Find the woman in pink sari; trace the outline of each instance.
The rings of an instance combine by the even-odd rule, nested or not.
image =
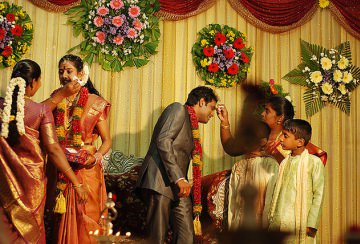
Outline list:
[[[54,164],[67,178],[71,183],[77,197],[77,201],[82,204],[86,202],[87,194],[72,170],[60,146],[56,137],[52,113],[46,105],[34,102],[30,99],[41,86],[41,71],[39,65],[31,60],[22,60],[15,65],[7,91],[5,99],[0,99],[1,119],[0,124],[1,128],[0,145],[0,218],[4,220],[3,227],[5,233],[9,234],[9,243],[45,243],[45,233],[43,217],[46,195],[46,184],[44,156],[45,151]]]
[[[57,135],[61,145],[65,148],[69,148],[77,150],[87,151],[88,156],[84,164],[80,165],[73,165],[78,180],[84,184],[90,191],[89,197],[86,205],[80,205],[75,202],[75,191],[71,188],[69,183],[63,182],[61,174],[58,177],[57,185],[66,200],[66,207],[67,211],[59,216],[55,230],[57,238],[57,243],[69,243],[73,244],[82,243],[95,243],[95,240],[89,236],[89,231],[94,231],[101,228],[101,212],[105,206],[106,192],[103,170],[101,161],[103,156],[108,152],[111,147],[111,139],[107,120],[111,104],[101,97],[93,85],[88,77],[88,71],[79,57],[69,54],[60,59],[59,64],[59,78],[62,85],[66,85],[74,80],[79,80],[79,83],[85,83],[78,93],[63,100],[59,103],[54,111],[55,122],[57,130]],[[94,144],[99,135],[102,142],[101,146],[97,149]],[[52,96],[56,95],[57,91],[55,91]]]

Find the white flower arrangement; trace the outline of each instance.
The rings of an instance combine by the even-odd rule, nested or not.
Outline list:
[[[350,97],[351,91],[355,89],[359,83],[360,77],[360,69],[351,64],[351,57],[350,46],[349,42],[342,43],[338,47],[328,50],[320,46],[301,41],[302,59],[302,63],[295,69],[286,74],[283,78],[294,84],[305,86],[308,88],[304,94],[305,109],[308,116],[311,116],[329,103],[335,105],[348,115],[350,112]]]
[[[13,92],[16,86],[19,86],[19,90],[17,100],[17,112],[15,118],[17,122],[18,123],[16,123],[19,134],[21,135],[25,134],[24,117],[24,107],[25,103],[24,98],[26,83],[24,79],[20,77],[16,77],[16,78],[11,79],[7,89],[6,95],[5,97],[4,108],[1,115],[2,121],[1,136],[7,138],[9,133],[9,123],[13,120],[12,117],[11,112],[12,98]]]

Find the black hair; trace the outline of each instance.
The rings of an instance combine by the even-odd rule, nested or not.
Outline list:
[[[251,118],[253,118],[251,122],[249,121],[245,123],[242,124],[242,126],[239,131],[237,136],[239,141],[240,139],[244,144],[244,153],[248,153],[251,152],[256,149],[259,148],[262,139],[264,139],[268,140],[271,130],[269,126],[264,122],[254,116]]]
[[[41,70],[39,65],[35,61],[27,59],[25,59],[18,62],[14,67],[10,78],[15,78],[20,77],[24,79],[26,83],[26,87],[30,85],[32,88],[32,82],[34,79],[37,80],[41,77]],[[19,139],[20,135],[17,126],[17,117],[16,119],[9,122],[9,135],[10,135],[7,139],[8,143],[13,146],[19,143]],[[12,97],[12,101],[10,115],[16,116],[17,110],[17,103],[19,88],[17,84],[13,91]]]
[[[286,120],[283,125],[283,129],[288,131],[295,136],[296,139],[304,139],[305,142],[304,143],[305,147],[307,145],[311,138],[312,132],[312,128],[309,122],[299,119],[288,119],[290,120]]]
[[[64,56],[59,60],[59,67],[64,61],[68,61],[73,63],[78,72],[80,72],[83,70],[84,66],[84,64],[81,58],[78,56],[72,54],[68,54]],[[85,85],[83,86],[86,87],[88,89],[89,93],[101,96],[99,92],[97,91],[89,77]]]
[[[277,116],[284,115],[284,121],[288,120],[289,119],[293,119],[294,115],[294,108],[290,101],[283,97],[277,96],[273,96],[268,99],[267,102],[276,113]]]
[[[187,102],[186,100],[186,105],[191,106],[193,106],[199,102],[202,97],[204,99],[206,104],[214,100],[216,102],[218,101],[218,97],[217,96],[211,88],[204,86],[199,86],[195,88],[188,94]]]

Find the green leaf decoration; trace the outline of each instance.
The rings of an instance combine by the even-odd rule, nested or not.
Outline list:
[[[153,15],[161,8],[158,0],[136,1],[126,1],[104,0],[100,1],[86,0],[82,0],[80,4],[69,9],[65,13],[68,17],[67,24],[72,25],[73,29],[73,34],[75,37],[81,35],[84,37],[84,41],[67,51],[71,52],[78,50],[80,54],[84,56],[84,60],[90,64],[94,62],[98,62],[104,70],[119,72],[125,67],[130,67],[134,66],[138,68],[147,64],[151,56],[157,53],[157,48],[159,44],[160,33],[159,24],[159,18]]]
[[[289,81],[290,83],[302,86],[307,87],[303,97],[305,105],[306,115],[310,117],[317,113],[324,107],[330,104],[338,108],[343,112],[348,115],[350,114],[350,92],[354,90],[359,84],[360,80],[360,69],[352,64],[351,51],[349,42],[345,42],[332,49],[327,49],[321,46],[315,44],[311,44],[305,41],[301,40],[301,45],[302,63],[300,63],[296,69],[292,70],[283,77],[283,79]]]
[[[15,4],[11,4],[7,2],[0,2],[0,65],[0,69],[10,67],[22,59],[24,54],[27,53],[30,48],[33,37],[33,27],[32,22],[30,17],[22,8],[22,7]]]
[[[231,87],[245,80],[249,71],[250,63],[253,53],[252,47],[246,47],[246,38],[243,33],[233,28],[226,25],[210,24],[199,31],[197,40],[194,44],[191,51],[196,70],[201,79],[205,81],[206,84],[218,87]]]
[[[284,79],[288,81],[293,84],[304,86],[307,86],[306,80],[307,78],[305,74],[300,70],[298,69],[294,69],[284,76],[283,79]]]

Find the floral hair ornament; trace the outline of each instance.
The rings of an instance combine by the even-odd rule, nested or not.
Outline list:
[[[275,95],[279,93],[278,92],[274,85],[275,85],[275,81],[272,79],[270,79],[269,82],[270,89],[271,93]]]
[[[82,86],[84,86],[87,82],[89,78],[89,74],[90,72],[89,67],[87,63],[85,63],[83,68],[84,76],[83,74],[83,79],[79,79],[77,76],[73,76],[72,80],[76,81]]]
[[[291,104],[292,102],[292,100],[290,96],[288,95],[284,97],[286,98],[284,99],[287,99]]]
[[[24,79],[20,77],[16,77],[16,78],[11,79],[7,89],[5,98],[4,107],[1,117],[2,121],[1,136],[7,138],[9,133],[9,122],[15,120],[14,115],[11,114],[12,97],[15,87],[18,86],[19,88],[17,100],[17,106],[16,119],[17,123],[16,123],[19,134],[21,135],[25,134],[24,119],[24,106],[25,102],[24,99],[25,89],[26,83]]]

